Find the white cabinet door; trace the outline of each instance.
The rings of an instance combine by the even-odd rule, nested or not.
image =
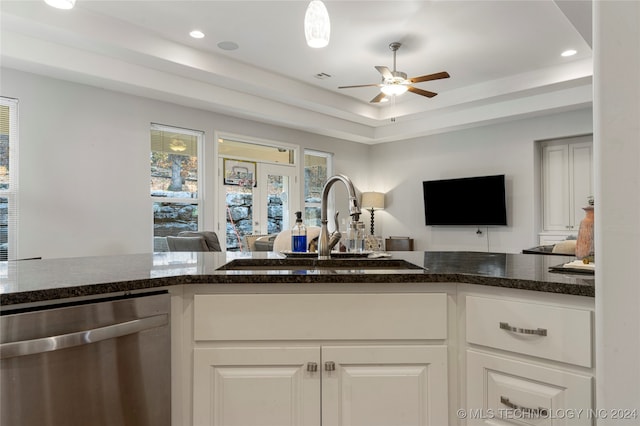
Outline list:
[[[569,166],[570,174],[570,184],[572,201],[571,222],[573,229],[578,230],[580,222],[585,216],[583,208],[587,206],[589,197],[593,195],[593,149],[591,141],[590,142],[574,143],[569,146],[569,154],[570,162]]]
[[[322,347],[323,378],[322,383],[322,426],[397,426],[448,425],[447,346],[406,346],[356,346]]]
[[[194,348],[194,426],[320,426],[320,347],[284,347],[238,348]],[[311,362],[316,364],[318,371],[312,372],[306,371]]]
[[[593,196],[593,148],[592,135],[561,140],[545,142],[542,146],[542,179],[543,231],[567,231],[575,234],[578,230],[580,222],[585,215],[582,208],[588,205],[588,197]]]
[[[543,195],[543,221],[545,230],[565,230],[569,229],[570,218],[569,213],[570,209],[569,178],[568,166],[569,162],[569,154],[568,145],[550,145],[543,147],[542,151]]]

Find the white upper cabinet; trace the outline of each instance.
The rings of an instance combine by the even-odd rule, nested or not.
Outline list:
[[[543,231],[567,231],[574,234],[578,231],[579,223],[585,216],[583,208],[588,205],[588,198],[593,195],[593,137],[591,135],[565,139],[541,142],[542,188]]]

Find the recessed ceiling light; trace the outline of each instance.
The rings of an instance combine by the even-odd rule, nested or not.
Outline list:
[[[561,53],[561,56],[565,57],[569,57],[574,55],[578,52],[577,51],[573,49],[569,49]]]
[[[217,44],[218,47],[223,50],[229,50],[227,51],[235,50],[239,48],[239,46],[237,43],[230,41],[222,41]]]
[[[198,30],[194,30],[190,32],[189,35],[193,38],[200,39],[205,37],[204,33]]]
[[[75,3],[76,0],[45,0],[46,3],[51,6],[60,9],[71,9],[74,7]]]

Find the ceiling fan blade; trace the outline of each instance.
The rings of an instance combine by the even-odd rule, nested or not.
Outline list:
[[[393,74],[391,72],[388,67],[384,66],[375,66],[375,67],[381,74],[385,79],[391,79],[393,78]]]
[[[434,80],[446,78],[448,78],[451,76],[446,72],[438,72],[440,73],[436,73],[417,77],[415,77],[408,79],[411,83],[415,83]]]
[[[431,98],[437,95],[437,93],[417,88],[412,86],[408,86],[408,91],[424,96]]]
[[[353,88],[366,87],[370,87],[375,86],[380,87],[383,85],[381,84],[363,84],[365,85],[360,85],[344,86],[338,87],[338,89]]]
[[[370,101],[370,103],[378,103],[382,101],[386,96],[384,93],[380,92],[379,94]]]

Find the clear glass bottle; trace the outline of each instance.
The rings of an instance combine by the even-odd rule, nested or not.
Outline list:
[[[357,223],[353,222],[350,222],[347,231],[347,240],[346,238],[347,251],[350,253],[357,253],[359,249],[359,241],[358,234]]]
[[[361,253],[365,251],[366,233],[365,224],[362,222],[358,222],[357,225],[357,234],[356,232],[357,238],[357,252]]]

